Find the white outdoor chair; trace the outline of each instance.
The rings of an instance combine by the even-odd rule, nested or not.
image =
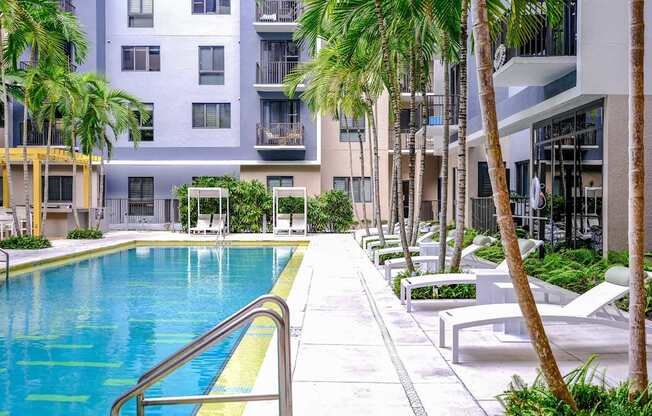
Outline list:
[[[629,272],[627,268],[620,266],[614,266],[605,272],[605,281],[596,286],[564,306],[548,304],[537,304],[537,308],[543,321],[548,322],[556,321],[571,324],[595,324],[627,329],[629,324],[628,319],[615,308],[616,314],[607,311],[605,307],[627,294],[629,290],[628,277]],[[439,347],[445,347],[445,337],[446,325],[452,330],[452,363],[459,363],[459,331],[466,328],[519,321],[523,319],[519,305],[512,303],[507,304],[497,304],[479,305],[446,310],[439,313]],[[648,279],[652,276],[648,272]]]
[[[304,214],[293,214],[292,216],[292,220],[290,229],[290,233],[295,232],[299,232],[304,235],[306,235],[306,219]]]
[[[478,280],[478,273],[489,272],[496,272],[502,276],[503,280],[509,280],[509,271],[506,259],[494,269],[475,269],[465,273],[434,274],[412,277],[401,280],[400,291],[399,296],[402,304],[406,304],[407,311],[411,313],[412,307],[412,303],[411,294],[412,290],[423,287],[437,287],[455,284],[476,284]],[[522,259],[526,258],[543,244],[541,240],[523,239],[519,239],[519,246]]]
[[[211,230],[211,214],[199,214],[198,217],[196,226],[191,228],[190,231],[192,233],[202,233],[206,234],[207,232]]]
[[[276,226],[274,228],[272,233],[277,234],[281,232],[287,232],[289,235],[291,231],[290,218],[290,214],[277,214],[276,222]]]
[[[496,241],[495,238],[487,236],[477,235],[471,244],[462,250],[461,255],[461,259],[474,256],[477,251],[491,244]],[[385,274],[385,279],[391,283],[392,270],[399,269],[406,269],[406,262],[405,258],[388,259],[384,264]],[[439,255],[435,255],[433,256],[417,256],[412,258],[413,264],[416,260],[420,265],[437,265],[439,261]],[[452,256],[446,256],[445,261],[447,266],[450,263]]]
[[[373,253],[375,267],[380,265],[380,256],[388,254],[398,254],[403,252],[403,248],[399,246],[397,247],[391,247],[375,250],[371,250],[371,253]],[[433,238],[431,237],[436,233],[431,231],[417,238],[416,243],[419,244]],[[411,246],[409,248],[410,252],[420,253],[420,246]],[[399,242],[400,245],[400,239]]]
[[[5,233],[8,232],[9,236],[14,235],[16,230],[14,225],[13,216],[10,212],[5,211],[0,213],[0,239],[5,239]]]

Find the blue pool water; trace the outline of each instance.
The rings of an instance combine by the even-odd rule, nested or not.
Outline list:
[[[258,296],[269,292],[294,250],[290,247],[245,248],[241,247],[174,247],[170,248],[135,248],[44,270],[12,277],[8,291],[0,287],[0,416],[42,416],[107,415],[112,401],[132,385],[140,374]],[[151,388],[148,396],[203,394],[221,369],[242,335],[240,331],[175,372],[165,381]],[[152,408],[148,415],[192,415],[193,407]],[[124,415],[136,414],[130,404]]]

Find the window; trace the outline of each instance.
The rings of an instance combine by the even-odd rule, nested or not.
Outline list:
[[[128,27],[153,27],[153,0],[128,0]]]
[[[372,202],[372,196],[371,177],[364,177],[363,182],[361,177],[353,177],[353,198],[354,202]],[[350,177],[333,177],[333,189],[335,190],[344,192],[351,195],[350,186]]]
[[[340,142],[357,142],[361,140],[364,141],[365,133],[365,117],[347,117],[343,116],[340,120]]]
[[[493,193],[490,178],[488,171],[488,166],[487,162],[478,162],[478,188],[477,197],[489,197],[493,195]],[[510,188],[510,170],[506,168],[506,175],[508,191]]]
[[[153,216],[154,212],[154,177],[128,177],[128,216]]]
[[[267,186],[268,190],[272,190],[275,187],[294,187],[293,176],[267,176]]]
[[[230,0],[192,0],[192,14],[230,14]]]
[[[139,121],[140,127],[139,129],[141,133],[141,141],[149,142],[154,141],[154,104],[150,103],[144,103],[145,108],[147,113],[149,114],[149,118],[147,122],[144,122],[139,111],[134,111],[136,116]],[[134,140],[130,131],[129,140],[132,141]]]
[[[525,196],[529,195],[529,160],[523,160],[515,163],[516,173],[516,193],[520,195]]]
[[[203,46],[199,48],[199,85],[224,85],[224,46]]]
[[[160,71],[160,47],[156,46],[122,46],[122,71],[145,71],[156,72]]]
[[[73,198],[73,180],[72,176],[48,176],[48,202],[71,202]],[[42,195],[44,195],[45,181],[43,177],[42,182]]]
[[[193,103],[192,108],[192,122],[193,128],[230,128],[231,109],[229,103]]]

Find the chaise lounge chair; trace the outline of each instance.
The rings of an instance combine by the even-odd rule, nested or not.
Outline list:
[[[293,232],[299,232],[304,235],[306,235],[306,229],[305,224],[306,226],[305,215],[303,214],[293,214],[292,217],[292,221],[290,230],[290,234]]]
[[[462,250],[461,254],[461,258],[471,257],[479,250],[493,243],[495,239],[488,236],[477,235],[471,244]],[[385,274],[385,280],[391,283],[392,270],[406,268],[406,262],[405,258],[388,259],[384,264]],[[431,256],[416,256],[412,258],[413,263],[416,263],[420,265],[437,265],[439,261],[439,255],[433,255]],[[446,256],[445,263],[449,264],[453,256]]]
[[[426,287],[437,287],[455,284],[478,284],[478,273],[489,272],[496,272],[500,275],[502,280],[509,280],[509,271],[506,259],[494,269],[482,269],[472,270],[468,273],[459,273],[435,274],[411,277],[401,280],[400,291],[400,296],[401,303],[406,304],[407,311],[411,312],[412,306],[411,291],[417,288]],[[519,246],[522,259],[524,259],[537,250],[543,243],[544,241],[528,239],[519,239]],[[486,284],[491,284],[488,278]],[[476,292],[480,295],[480,291]]]
[[[211,230],[211,218],[212,214],[199,214],[198,217],[197,222],[195,227],[190,228],[190,233],[202,233],[206,234],[207,232]]]
[[[376,249],[374,253],[373,247],[370,249],[373,254],[374,260],[374,265],[379,267],[380,263],[380,256],[388,254],[399,254],[404,251],[400,245],[400,240],[398,241],[399,246],[395,247],[391,247],[380,249]],[[419,245],[427,240],[431,239],[436,232],[434,231],[430,231],[417,238],[416,243]],[[410,252],[420,253],[420,246],[411,246],[409,248]],[[448,239],[453,237],[447,237],[447,242],[449,241]]]
[[[596,324],[627,329],[629,324],[627,318],[621,314],[616,314],[606,311],[605,307],[626,295],[629,289],[628,268],[620,266],[614,266],[605,272],[605,281],[596,286],[564,306],[548,304],[537,304],[537,308],[543,321],[548,322],[556,321],[572,324]],[[459,363],[459,333],[461,329],[494,324],[507,323],[511,321],[522,321],[522,316],[519,304],[510,303],[506,304],[495,304],[479,305],[446,310],[439,313],[439,347],[445,347],[445,332],[447,324],[452,331],[452,363]],[[652,276],[649,272],[647,280]]]
[[[276,226],[272,229],[274,234],[278,234],[282,232],[287,232],[289,236],[291,232],[290,218],[290,214],[277,214],[276,222]]]

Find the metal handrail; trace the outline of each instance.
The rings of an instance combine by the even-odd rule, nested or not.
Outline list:
[[[0,253],[2,253],[5,257],[5,284],[7,288],[9,284],[9,273],[10,257],[9,253],[5,250],[0,248]]]
[[[121,408],[132,398],[137,398],[137,416],[144,416],[145,407],[150,406],[231,402],[279,400],[279,416],[292,416],[290,331],[289,308],[286,303],[281,297],[274,295],[264,295],[253,301],[208,331],[198,338],[164,360],[142,375],[136,385],[117,399],[112,405],[110,415],[119,416]],[[249,323],[259,316],[266,316],[273,320],[278,330],[278,366],[279,390],[278,394],[243,394],[187,396],[152,398],[145,398],[144,394],[147,389],[198,355],[202,353],[227,336],[232,332]],[[267,302],[275,303],[281,310],[281,314],[270,308],[262,307]]]

